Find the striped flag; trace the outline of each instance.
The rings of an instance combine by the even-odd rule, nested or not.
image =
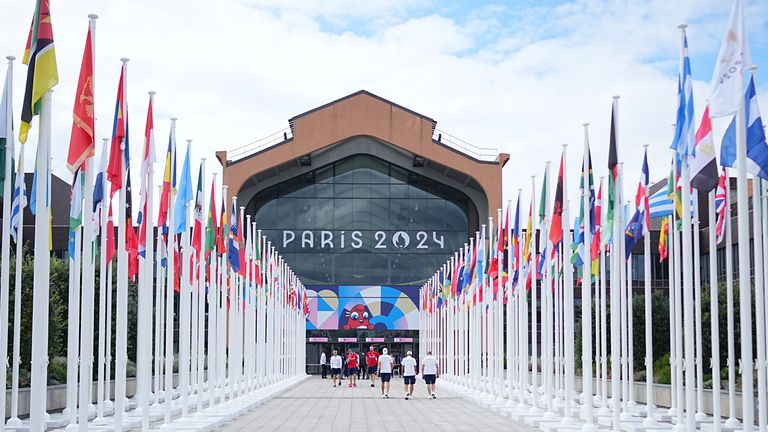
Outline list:
[[[144,147],[142,159],[141,170],[140,198],[139,211],[137,221],[139,227],[138,250],[139,255],[145,256],[146,248],[147,227],[149,223],[149,219],[147,215],[147,204],[149,193],[149,187],[152,187],[147,182],[150,168],[155,162],[154,132],[153,119],[153,99],[150,97],[147,113]]]
[[[70,215],[69,234],[69,251],[70,259],[75,259],[77,252],[75,245],[75,230],[82,224],[83,190],[82,174],[81,170],[75,170],[71,193]]]
[[[668,254],[668,247],[669,225],[670,217],[664,217],[661,227],[660,232],[659,240],[658,249],[660,256],[660,262],[662,262],[667,258]]]
[[[67,161],[67,166],[70,171],[74,172],[90,157],[94,155],[95,148],[94,127],[94,104],[93,81],[93,54],[90,25],[89,25],[76,93],[73,111],[73,122]]]
[[[683,42],[681,67],[678,84],[678,103],[675,136],[670,147],[676,151],[678,158],[685,156],[695,156],[694,123],[694,112],[692,86],[691,68],[690,59],[688,55],[688,48],[687,37],[683,28]]]
[[[100,165],[96,177],[93,192],[93,203],[92,214],[94,231],[97,235],[101,228],[101,212],[103,211],[104,203],[104,193],[105,189],[107,160],[109,151],[108,144],[105,142],[102,149]]]
[[[124,155],[126,170],[129,165],[128,161],[129,153],[127,143],[127,137],[125,96],[124,79],[125,65],[122,65],[119,80],[115,111],[109,161],[107,169],[107,177],[111,184],[110,197],[123,187],[123,150],[121,150],[121,144],[125,143]]]
[[[726,211],[728,204],[728,190],[726,186],[727,180],[725,169],[723,169],[722,174],[719,178],[718,184],[715,195],[716,223],[716,240],[717,244],[721,243],[724,238],[725,230],[725,220],[727,216]]]
[[[203,204],[203,196],[202,198],[203,186],[202,180],[203,174],[203,167],[201,162],[199,170],[194,211],[194,221],[191,244],[196,253],[197,260],[201,259],[202,245],[203,216],[202,212]]]
[[[205,259],[207,260],[210,255],[216,248],[216,236],[218,231],[217,222],[217,214],[215,202],[215,182],[212,181],[210,198],[210,203],[205,235]]]
[[[18,237],[19,227],[23,218],[23,210],[27,204],[26,197],[26,187],[24,179],[24,174],[22,170],[22,161],[19,159],[17,173],[15,179],[15,184],[12,197],[11,224],[11,231],[10,233],[16,243]]]
[[[752,76],[747,87],[745,95],[746,136],[746,152],[747,172],[768,180],[768,146],[759,109],[755,87],[754,76]],[[735,117],[731,122],[723,138],[721,149],[721,165],[729,167],[734,167],[736,163],[736,140]]]
[[[690,160],[691,180],[692,187],[702,192],[709,192],[717,187],[718,179],[718,172],[711,122],[709,114],[709,106],[707,106],[702,117],[700,124],[695,136],[696,144],[696,155]]]
[[[170,204],[171,189],[176,187],[176,152],[174,140],[173,131],[170,132],[166,156],[164,163],[164,172],[160,200],[158,218],[158,227],[163,227],[167,231],[167,221]]]
[[[238,273],[240,270],[240,255],[239,250],[240,248],[237,240],[238,236],[238,219],[236,209],[235,200],[234,197],[232,201],[231,224],[229,231],[229,239],[228,260],[233,271]]]
[[[19,137],[20,143],[26,143],[32,120],[34,116],[40,113],[42,97],[58,83],[58,73],[55,53],[49,0],[37,0],[32,22],[26,45],[22,63],[28,65],[28,70],[22,109]]]

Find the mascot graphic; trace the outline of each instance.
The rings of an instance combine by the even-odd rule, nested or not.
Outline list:
[[[356,304],[349,310],[345,310],[346,323],[342,326],[344,330],[359,329],[366,329],[370,330],[374,329],[374,325],[370,323],[371,314],[363,304]]]

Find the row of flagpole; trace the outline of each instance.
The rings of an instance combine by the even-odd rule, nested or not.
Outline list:
[[[180,413],[183,421],[216,412],[216,407],[252,393],[266,394],[305,375],[305,318],[307,303],[305,287],[250,218],[232,195],[229,216],[226,184],[221,187],[221,215],[216,212],[216,173],[208,197],[204,195],[205,159],[201,162],[195,196],[190,171],[190,140],[177,186],[176,159],[176,119],[172,119],[160,191],[158,223],[154,225],[154,92],[150,92],[142,155],[140,201],[136,227],[133,222],[127,99],[127,59],[122,59],[112,138],[104,140],[99,167],[95,167],[94,71],[96,15],[91,14],[73,112],[73,124],[67,163],[74,175],[71,194],[66,410],[67,430],[87,430],[90,421],[120,428],[137,419],[143,431],[149,429],[151,421],[163,419],[162,430],[173,430],[172,419]],[[32,352],[29,430],[43,430],[49,418],[46,412],[50,254],[50,137],[52,89],[58,81],[48,0],[38,0],[24,59],[29,68],[19,139],[24,144],[34,116],[39,115],[39,135],[30,209],[35,216]],[[13,60],[10,56],[3,100],[2,136],[4,153],[2,249],[2,285],[0,289],[0,325],[8,327],[10,236],[15,240],[16,268],[13,344],[12,400],[9,427],[22,425],[18,417],[19,333],[21,310],[22,214],[26,205],[23,146],[15,152],[11,96]],[[128,291],[135,288],[138,300],[136,326],[136,390],[133,402],[127,399],[128,324]],[[7,331],[0,336],[0,358],[7,356]],[[117,246],[112,209],[117,197]],[[178,356],[178,384],[174,385],[174,356]],[[0,378],[5,383],[5,362],[0,362]],[[0,406],[5,406],[5,392],[0,392]],[[94,361],[98,364],[93,395]],[[94,302],[98,274],[98,306]],[[209,214],[202,213],[208,198]]]
[[[698,430],[708,422],[714,431],[729,428],[768,430],[768,370],[766,346],[768,298],[768,242],[763,239],[768,230],[768,149],[758,108],[740,0],[735,1],[713,79],[713,90],[699,125],[695,130],[691,72],[685,24],[680,26],[681,52],[678,106],[670,176],[662,189],[652,194],[646,153],[634,202],[624,205],[624,166],[619,157],[618,97],[613,98],[608,163],[608,194],[604,197],[602,177],[596,195],[593,184],[588,125],[584,124],[584,145],[578,214],[571,232],[567,191],[566,150],[564,145],[553,204],[549,190],[549,163],[542,181],[539,215],[535,215],[537,186],[533,180],[527,228],[521,226],[521,196],[514,208],[511,203],[492,218],[423,285],[421,292],[420,338],[422,355],[431,350],[439,356],[445,384],[463,394],[541,427],[549,421],[551,427],[580,425],[585,431],[611,425],[615,431],[632,422],[643,428]],[[670,319],[671,406],[665,410],[655,406],[652,289],[668,291]],[[645,405],[636,403],[634,388],[633,256],[638,241],[642,241],[645,348]],[[725,276],[728,361],[728,418],[724,420],[720,400],[720,317],[717,245],[725,239]],[[669,287],[651,286],[651,218],[662,220],[658,249],[661,260],[669,263]],[[703,353],[702,289],[707,284],[710,291],[711,353]],[[732,120],[722,139],[719,173],[710,118],[730,116]],[[740,354],[737,358],[732,246],[735,242],[738,256]],[[574,282],[581,286],[581,359],[575,359]],[[698,195],[707,196],[708,232],[699,230]],[[736,176],[736,237],[731,231],[730,178]],[[713,389],[710,402],[705,400],[704,377],[707,357],[711,366]],[[708,236],[708,272],[701,272],[701,235]],[[741,392],[735,388],[737,369],[741,375]],[[574,384],[578,378],[582,384],[578,395]],[[752,188],[748,188],[747,174],[752,175]],[[752,223],[750,228],[750,195],[752,200]],[[581,376],[574,374],[580,364]],[[752,335],[752,315],[756,321]]]

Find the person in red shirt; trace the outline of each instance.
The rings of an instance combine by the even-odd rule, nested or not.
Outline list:
[[[357,372],[359,365],[359,356],[350,349],[349,349],[346,356],[346,360],[349,376],[349,382],[348,387],[356,387]]]
[[[371,382],[370,386],[375,388],[375,384],[377,377],[377,370],[379,354],[377,350],[372,346],[370,346],[368,351],[365,356],[366,357],[367,371]]]

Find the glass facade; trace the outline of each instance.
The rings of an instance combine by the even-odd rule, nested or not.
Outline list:
[[[265,189],[257,193],[246,208],[254,216],[259,228],[286,259],[305,285],[418,285],[424,281],[457,250],[467,241],[468,233],[476,230],[468,221],[477,221],[477,210],[467,195],[458,190],[406,169],[370,155],[353,155]]]

